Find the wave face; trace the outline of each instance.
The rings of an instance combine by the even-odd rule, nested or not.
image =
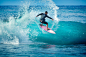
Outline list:
[[[22,1],[23,6],[0,6],[0,43],[9,44],[19,44],[24,43],[22,44],[26,43],[24,44],[28,43],[31,44],[35,42],[41,43],[45,43],[58,45],[65,44],[85,44],[86,42],[86,28],[85,30],[86,26],[86,6],[56,6],[56,4],[51,0],[45,0],[47,1],[41,0],[42,1],[38,0],[32,0],[34,1],[28,0],[30,1]],[[49,14],[47,14],[55,20],[53,21],[47,18],[46,19],[46,20],[49,24],[49,28],[50,28],[56,32],[56,34],[51,34],[47,32],[40,28],[39,23],[40,25],[39,19],[40,21],[40,16],[38,17],[35,16],[40,13],[45,13],[43,12],[48,11]]]
[[[86,30],[85,32],[86,28],[85,30],[86,26],[85,27],[86,24],[75,22],[70,22],[72,21],[68,22],[64,21],[60,21],[57,26],[58,26],[58,27],[55,32],[57,33],[55,35],[51,34],[45,34],[38,36],[37,40],[40,41],[41,41],[52,44],[57,44],[55,45],[59,44],[57,45],[61,44],[59,45],[64,44],[69,44],[67,45],[72,44],[86,44]],[[44,36],[43,37],[43,35],[44,35]]]

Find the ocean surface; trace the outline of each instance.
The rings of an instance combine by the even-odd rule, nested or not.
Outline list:
[[[22,2],[22,5],[18,6],[12,5],[0,5],[0,57],[86,57],[86,5],[72,5],[74,6],[68,5],[56,5],[52,0],[40,1],[36,2],[35,0],[33,1],[29,0],[31,1],[26,2]],[[48,16],[52,17],[54,19],[53,21],[50,19],[46,18],[46,22],[48,22],[49,26],[52,30],[56,32],[56,34],[52,34],[45,31],[39,26],[40,22],[39,23],[40,17],[35,17],[40,13],[45,13],[43,12],[48,11]],[[40,3],[45,4],[43,5],[39,5]],[[34,3],[34,5],[31,5],[31,3]]]

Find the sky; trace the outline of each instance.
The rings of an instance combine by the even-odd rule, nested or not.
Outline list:
[[[57,5],[86,5],[86,0],[51,0]],[[22,5],[22,2],[20,1],[26,1],[24,0],[0,0],[0,5]],[[37,0],[35,0],[35,1],[36,1]]]

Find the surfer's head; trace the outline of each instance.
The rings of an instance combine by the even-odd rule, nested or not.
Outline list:
[[[48,14],[47,10],[46,12],[45,10],[45,14]]]

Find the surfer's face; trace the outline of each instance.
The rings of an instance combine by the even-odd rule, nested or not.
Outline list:
[[[47,14],[49,13],[44,13]]]

